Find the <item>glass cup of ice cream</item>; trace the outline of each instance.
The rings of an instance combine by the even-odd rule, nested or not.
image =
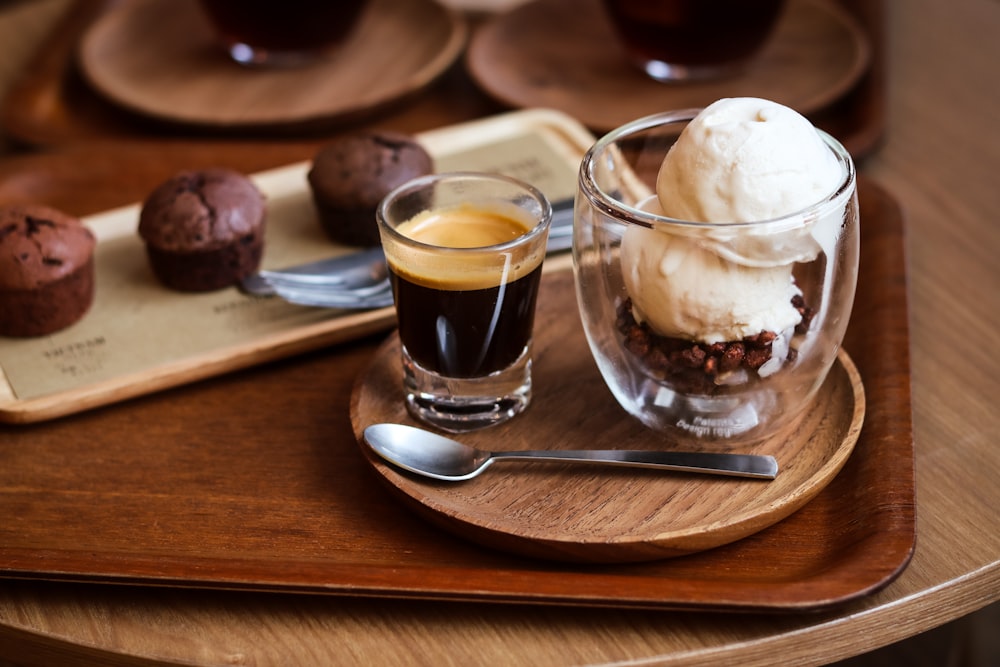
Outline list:
[[[581,164],[575,215],[574,266],[579,306],[589,345],[605,382],[624,409],[651,428],[680,436],[736,442],[765,437],[804,413],[836,359],[850,315],[857,279],[859,251],[859,223],[855,168],[842,144],[787,107],[752,97],[719,100],[703,110],[672,111],[636,120],[603,136],[586,154]]]

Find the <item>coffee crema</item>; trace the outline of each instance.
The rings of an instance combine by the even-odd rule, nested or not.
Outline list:
[[[530,232],[537,223],[516,210],[509,213],[505,210],[466,205],[428,210],[399,225],[396,229],[401,235],[422,245],[382,240],[389,267],[394,273],[413,283],[441,290],[470,290],[490,288],[519,279],[539,267],[544,257],[544,243],[537,248],[513,248],[508,252],[497,252],[493,247],[516,239]]]
[[[472,248],[496,245],[510,241],[530,231],[531,227],[528,223],[489,209],[463,205],[451,208],[426,211],[397,227],[397,231],[409,238],[431,245],[453,248]]]

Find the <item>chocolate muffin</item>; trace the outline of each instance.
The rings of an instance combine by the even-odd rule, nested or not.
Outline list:
[[[258,269],[264,246],[266,203],[263,195],[247,177],[237,172],[221,168],[210,168],[205,170],[180,172],[156,188],[146,199],[141,210],[138,232],[145,243],[152,270],[161,283],[175,290],[191,292],[211,291],[233,285]]]
[[[91,306],[94,293],[94,250],[96,243],[93,234],[77,219],[55,209],[34,205],[0,207],[0,335],[18,337],[46,335],[65,328],[81,319]]]
[[[411,179],[433,173],[433,161],[425,149],[410,136],[399,133],[372,131],[345,136],[322,147],[315,156],[308,178],[321,226],[333,241],[349,245],[370,246],[379,244],[379,236],[375,216],[376,207],[389,191]]]

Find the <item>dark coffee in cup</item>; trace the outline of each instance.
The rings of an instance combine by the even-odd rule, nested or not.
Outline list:
[[[395,292],[403,306],[397,310],[400,334],[412,359],[425,368],[449,377],[463,378],[483,376],[508,367],[521,356],[531,336],[533,319],[519,314],[534,309],[541,271],[540,265],[535,271],[513,282],[491,288],[468,290],[426,287],[391,272]]]
[[[424,368],[444,376],[455,378],[481,377],[509,367],[522,355],[531,338],[535,305],[541,274],[541,263],[531,266],[513,266],[506,275],[489,267],[484,259],[483,266],[466,265],[460,270],[427,262],[420,272],[388,264],[396,298],[399,335],[410,357]],[[483,209],[464,207],[460,209],[436,211],[399,227],[400,233],[415,240],[447,248],[470,248],[494,245],[515,239],[531,230],[522,221]]]
[[[714,72],[724,72],[746,61],[762,47],[770,35],[785,3],[780,0],[603,0],[604,7],[613,27],[630,58],[656,78],[702,78]],[[656,63],[660,63],[663,76],[656,76]],[[672,76],[669,71],[671,67],[676,70]]]
[[[234,58],[244,62],[239,53],[245,53],[246,62],[255,57],[262,65],[270,59],[286,57],[307,60],[309,56],[329,51],[343,42],[357,22],[368,0],[331,0],[319,2],[309,0],[200,0],[204,12]]]

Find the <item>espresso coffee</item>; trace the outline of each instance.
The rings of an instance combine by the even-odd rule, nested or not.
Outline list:
[[[219,34],[228,42],[245,44],[255,49],[282,52],[302,52],[323,50],[335,46],[343,41],[356,23],[368,0],[332,0],[324,2],[307,0],[201,0],[202,7]]]
[[[605,9],[624,46],[634,58],[657,61],[679,66],[706,66],[726,64],[745,59],[759,49],[766,40],[784,4],[784,0],[604,0]]]
[[[519,358],[531,338],[533,315],[541,271],[541,265],[535,271],[520,279],[491,288],[468,290],[426,287],[390,271],[397,300],[402,305],[397,310],[400,335],[411,358],[426,369],[447,377],[462,378],[481,377],[506,368]]]
[[[458,265],[447,258],[449,248],[477,248],[506,243],[531,231],[528,223],[495,211],[470,207],[431,211],[399,226],[397,231],[411,239],[439,247],[423,254],[419,261],[405,264],[389,260],[390,276],[394,289],[400,338],[411,358],[427,370],[452,378],[481,377],[507,368],[522,355],[531,338],[535,305],[541,274],[541,257],[503,257],[503,253],[484,253],[481,261],[468,256]]]

